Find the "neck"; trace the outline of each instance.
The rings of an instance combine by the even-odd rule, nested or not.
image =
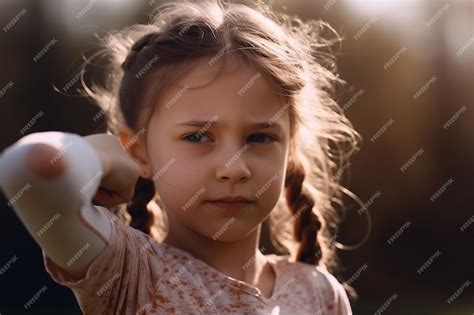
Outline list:
[[[257,228],[245,238],[237,241],[229,242],[224,242],[212,239],[190,230],[183,231],[169,230],[168,234],[163,242],[172,246],[177,247],[188,252],[197,258],[205,262],[209,265],[228,276],[253,285],[257,282],[260,274],[266,262],[265,258],[258,248],[261,228],[261,223]]]

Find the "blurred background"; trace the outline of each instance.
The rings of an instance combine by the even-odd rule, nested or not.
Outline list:
[[[336,239],[345,244],[357,243],[363,237],[368,225],[365,216],[358,214],[363,210],[370,212],[373,220],[373,230],[367,242],[355,251],[338,251],[344,266],[342,277],[357,290],[360,298],[351,301],[354,314],[474,314],[474,207],[472,201],[474,181],[474,0],[439,1],[421,0],[323,0],[272,1],[278,11],[299,15],[303,19],[321,19],[328,22],[344,39],[337,58],[340,76],[349,83],[337,97],[347,115],[364,139],[362,148],[345,167],[344,183],[365,203],[363,207],[348,203],[349,211]],[[82,55],[90,56],[105,33],[138,23],[146,23],[153,8],[165,1],[117,0],[30,0],[0,0],[0,108],[0,151],[29,133],[54,130],[86,135],[105,131],[105,123],[100,117],[98,107],[77,95],[79,66],[83,63]],[[54,283],[45,271],[40,249],[8,206],[3,194],[0,201],[0,314],[81,314],[71,291]],[[43,285],[49,288],[27,312],[22,307]],[[100,74],[100,65],[87,73],[89,79]]]

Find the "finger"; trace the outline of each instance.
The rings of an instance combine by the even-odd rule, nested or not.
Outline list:
[[[94,197],[94,201],[106,207],[113,207],[120,204],[129,202],[128,201],[128,199],[121,195],[114,192],[107,191],[106,189],[100,188],[99,188]]]

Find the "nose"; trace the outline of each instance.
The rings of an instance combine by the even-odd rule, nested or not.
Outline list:
[[[245,160],[244,156],[245,152],[248,147],[246,146],[239,150],[233,155],[222,163],[219,163],[216,173],[216,177],[218,181],[222,182],[229,181],[233,184],[240,181],[244,181],[250,177],[251,173]]]

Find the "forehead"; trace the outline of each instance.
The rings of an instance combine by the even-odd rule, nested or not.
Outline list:
[[[283,125],[287,124],[286,112],[281,112],[285,102],[282,97],[278,96],[272,84],[263,74],[240,58],[233,56],[228,56],[212,63],[212,56],[196,60],[189,69],[171,83],[166,86],[158,96],[154,116],[166,125],[175,124],[190,120],[210,120],[217,115],[222,122],[253,122],[278,118]]]

